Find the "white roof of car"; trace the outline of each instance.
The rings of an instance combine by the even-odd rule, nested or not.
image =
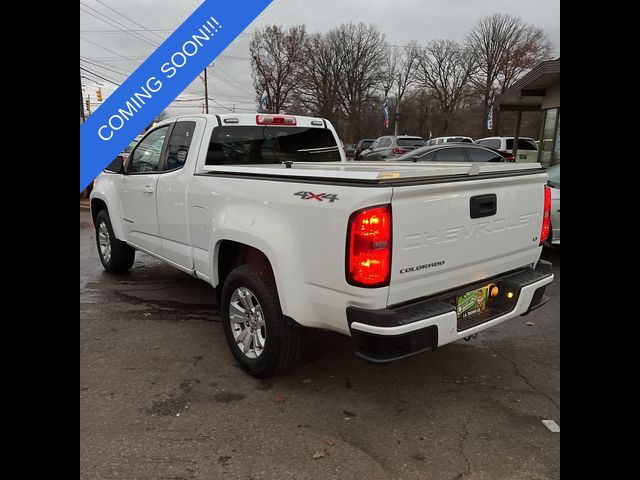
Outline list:
[[[513,136],[496,136],[492,137],[488,137],[477,139],[476,141],[484,140],[488,140],[499,139],[497,140],[503,139],[507,140],[516,138]],[[519,137],[519,139],[525,140],[529,140],[533,141],[534,140],[530,137]]]
[[[472,137],[461,135],[451,135],[449,136],[435,137],[428,139],[431,140],[445,139],[454,138],[467,138],[472,139]]]

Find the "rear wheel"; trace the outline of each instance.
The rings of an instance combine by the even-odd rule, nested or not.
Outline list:
[[[112,273],[125,273],[129,271],[135,260],[135,250],[125,243],[115,238],[107,210],[103,209],[97,213],[95,224],[96,232],[96,242],[100,259],[103,266],[106,271]]]
[[[232,354],[245,371],[257,378],[266,378],[295,365],[302,356],[305,338],[304,329],[291,323],[282,313],[274,281],[269,269],[264,266],[252,265],[243,265],[234,269],[227,278],[222,289],[221,300],[221,309],[225,337]]]

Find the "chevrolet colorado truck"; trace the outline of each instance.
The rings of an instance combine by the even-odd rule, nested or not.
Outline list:
[[[107,272],[125,273],[133,266],[136,250],[151,255],[215,287],[225,338],[234,357],[249,374],[262,379],[295,364],[302,354],[306,327],[330,330],[352,337],[357,356],[373,362],[387,362],[433,349],[464,338],[535,309],[546,302],[545,286],[554,280],[550,263],[540,260],[542,246],[549,233],[550,197],[546,174],[539,164],[465,163],[394,164],[348,162],[332,124],[324,119],[289,115],[250,114],[188,115],[162,122],[144,135],[125,161],[119,157],[96,179],[90,202],[100,260]]]

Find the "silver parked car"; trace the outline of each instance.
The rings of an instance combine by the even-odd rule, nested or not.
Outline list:
[[[548,242],[554,245],[560,245],[560,163],[548,168],[547,173],[549,177],[548,184],[551,191],[551,200],[552,200],[550,217],[551,225]]]
[[[363,152],[360,156],[360,160],[367,161],[379,161],[397,157],[409,151],[425,146],[425,141],[422,137],[402,135],[404,136],[384,136],[377,139],[370,145],[367,152]]]

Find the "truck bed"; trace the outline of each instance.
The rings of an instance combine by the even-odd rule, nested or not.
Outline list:
[[[205,166],[195,174],[249,177],[283,177],[302,180],[322,180],[334,182],[352,182],[366,184],[381,184],[389,186],[399,183],[409,183],[422,180],[443,181],[457,181],[467,178],[509,176],[543,171],[540,163],[519,163],[515,164],[491,163],[433,162],[427,163],[361,162],[354,163],[348,162],[294,162],[289,167],[285,164],[232,166],[219,165]]]

